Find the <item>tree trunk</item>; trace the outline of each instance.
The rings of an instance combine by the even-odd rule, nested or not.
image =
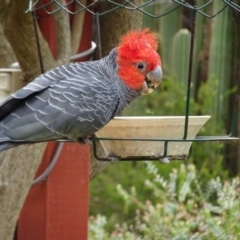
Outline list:
[[[0,231],[0,239],[5,240],[13,240],[13,235],[18,217],[28,192],[37,169],[41,161],[43,153],[45,148],[45,144],[32,145],[26,145],[13,149],[3,152],[0,155],[1,162],[0,165]]]
[[[10,65],[16,61],[13,51],[10,45],[6,39],[3,33],[3,30],[1,24],[0,27],[0,40],[1,38],[0,45],[0,68],[6,68],[10,67]]]
[[[142,13],[136,10],[129,10],[124,8],[120,8],[116,10],[108,13],[104,15],[100,16],[101,43],[102,53],[102,57],[108,55],[110,51],[118,45],[119,39],[121,36],[131,30],[136,30],[141,29],[142,25]],[[97,10],[100,13],[113,8],[115,5],[107,1],[100,1]],[[134,0],[130,3],[140,6],[142,2],[142,0]],[[121,4],[126,1],[121,0],[116,1]]]
[[[28,0],[19,1],[9,1],[9,4],[5,1],[0,1],[0,21],[2,24],[4,33],[7,39],[11,45],[23,72],[24,80],[28,81],[33,79],[41,73],[38,59],[38,55],[35,36],[34,32],[33,21],[32,15],[29,13],[25,15],[25,11],[28,5]],[[44,65],[47,66],[47,69],[50,69],[56,66],[56,62],[55,62],[47,43],[39,31],[39,36]]]

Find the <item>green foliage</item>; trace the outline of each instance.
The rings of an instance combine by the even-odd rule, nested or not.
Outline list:
[[[193,157],[191,160],[195,165],[200,173],[204,176],[205,181],[209,179],[210,177],[221,176],[226,178],[228,175],[227,170],[224,170],[222,164],[224,156],[222,155],[224,145],[222,143],[212,142],[204,142],[202,143],[198,143],[194,144],[194,149]],[[217,87],[217,81],[213,78],[206,82],[202,84],[198,92],[198,103],[200,107],[199,114],[207,114],[211,115],[211,118],[201,130],[200,135],[212,136],[219,135],[226,135],[226,130],[224,129],[224,125],[223,120],[216,123],[216,116],[212,114],[213,100],[216,96],[216,92],[212,90]]]
[[[179,82],[175,82],[172,78],[165,77],[160,87],[156,89],[153,93],[147,96],[142,97],[136,101],[131,104],[130,107],[126,108],[123,115],[132,116],[141,116],[139,115],[150,116],[154,115],[157,116],[185,116],[186,94],[186,86]],[[198,105],[192,97],[190,100],[191,107],[190,110],[190,114],[195,115],[200,111],[202,105]],[[187,78],[186,81],[187,83]],[[208,113],[203,113],[206,114]]]
[[[240,239],[240,224],[238,224],[240,219],[240,180],[237,178],[223,182],[219,177],[213,178],[203,185],[194,165],[190,165],[186,166],[182,165],[179,169],[173,169],[167,180],[161,175],[155,165],[151,162],[145,162],[147,172],[146,179],[141,183],[150,193],[144,200],[140,200],[142,196],[142,190],[138,191],[133,187],[126,190],[119,184],[116,188],[124,203],[124,208],[127,209],[132,206],[135,210],[135,215],[130,225],[126,222],[117,224],[112,232],[108,233],[106,229],[108,222],[106,217],[100,215],[90,218],[89,239],[94,240],[102,239],[107,240],[150,239],[154,240],[165,239],[174,239],[178,240],[193,239],[201,240],[210,239]]]
[[[231,11],[227,7],[223,12],[213,19],[212,24],[212,34],[210,46],[209,60],[208,77],[216,79],[217,83],[216,87],[211,90],[216,92],[215,98],[213,100],[213,111],[217,121],[225,116],[226,116],[227,110],[226,112],[227,106],[226,101],[224,101],[224,96],[226,89],[229,89],[230,85],[231,72],[232,70],[230,64],[225,64],[231,62],[230,54],[231,50],[231,38],[232,40],[231,31],[231,24],[232,24],[230,16]],[[221,8],[225,5],[223,1],[214,1],[213,5],[214,11]]]
[[[143,187],[142,183],[145,181],[147,173],[145,165],[143,162],[121,162],[112,164],[101,174],[94,179],[91,183],[90,188],[90,215],[96,216],[95,215],[99,214],[107,216],[108,220],[108,224],[107,226],[110,231],[113,227],[116,222],[124,222],[129,223],[134,216],[135,210],[131,205],[130,207],[124,206],[120,195],[116,191],[116,185],[120,185],[119,184],[125,188],[129,188],[133,184],[137,192],[142,191],[142,195],[139,197],[139,201],[144,201],[145,197],[150,194],[149,190]],[[163,169],[167,169],[162,172],[166,178],[168,173],[172,167],[178,167],[179,163],[174,161],[172,164],[157,164]]]
[[[178,4],[173,2],[174,1],[168,2],[164,2],[164,1],[158,5],[159,7],[159,12],[162,13],[170,12],[170,13],[159,19],[160,24],[159,25],[159,31],[161,34],[161,47],[162,51],[161,56],[162,56],[164,60],[165,72],[169,70],[169,72],[171,72],[171,68],[170,67],[172,55],[173,55],[172,50],[172,43],[173,37],[178,30],[182,27],[182,23],[178,20],[181,18],[182,10],[181,8],[178,8],[173,11],[172,10],[178,6]],[[171,23],[171,27],[169,27],[169,23]]]

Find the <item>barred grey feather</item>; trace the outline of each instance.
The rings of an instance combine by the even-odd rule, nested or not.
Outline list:
[[[9,97],[0,105],[0,151],[1,151],[19,144],[40,142],[63,139],[70,139],[72,140],[83,139],[93,134],[102,127],[136,97],[140,95],[140,91],[132,91],[117,77],[116,52],[115,48],[107,57],[98,61],[79,63],[74,63],[51,70],[41,75],[32,82]]]

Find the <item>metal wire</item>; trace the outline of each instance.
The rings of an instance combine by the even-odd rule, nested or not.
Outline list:
[[[64,145],[64,142],[60,142],[59,144],[58,142],[57,148],[52,159],[51,160],[49,164],[42,174],[34,180],[33,179],[32,186],[33,186],[39,183],[47,178],[47,177],[52,171],[56,164],[61,153],[62,149]]]
[[[71,56],[70,59],[70,61],[74,61],[89,55],[93,54],[97,47],[97,44],[96,43],[92,41],[91,43],[91,47],[85,51]],[[20,66],[18,62],[16,62],[11,64],[11,68],[15,68],[20,69]],[[43,74],[44,72],[43,65],[42,64],[41,71]],[[37,54],[40,56],[41,53]],[[40,57],[39,59],[41,59]]]
[[[187,88],[187,93],[186,104],[185,117],[185,121],[184,134],[183,139],[187,139],[188,129],[188,125],[190,106],[190,97],[191,93],[192,75],[193,55],[194,47],[195,30],[195,26],[196,12],[194,9],[192,12],[192,16],[191,33],[191,39],[190,48],[189,65],[188,77]]]
[[[148,16],[154,18],[158,18],[170,13],[171,12],[180,7],[188,8],[208,18],[212,18],[221,13],[228,6],[237,11],[240,12],[240,3],[238,4],[232,0],[215,0],[215,1],[221,1],[225,3],[223,7],[210,15],[208,13],[208,9],[210,9],[214,1],[210,0],[206,2],[201,4],[202,1],[198,1],[194,6],[192,3],[194,1],[184,0],[167,0],[163,1],[157,0],[152,0],[144,1],[144,3],[137,5],[131,0],[126,0],[121,3],[116,1],[106,0],[111,4],[112,8],[106,11],[96,13],[92,10],[99,4],[100,0],[93,1],[89,4],[85,5],[80,2],[81,1],[75,0],[69,0],[64,4],[57,0],[30,0],[28,8],[25,12],[33,12],[40,9],[44,10],[48,14],[53,14],[58,11],[63,10],[71,14],[77,14],[83,11],[87,11],[93,15],[96,16],[96,15],[101,16],[109,13],[118,9],[123,8],[130,10],[135,10],[139,11]],[[160,10],[161,14],[153,14],[146,8],[153,5],[156,5],[156,8]],[[161,7],[163,3],[168,3],[170,6],[172,3],[172,9],[165,11],[161,11]],[[72,6],[77,5],[81,8],[75,8],[77,11],[72,10]],[[51,6],[56,5],[53,7]]]
[[[95,50],[97,47],[96,43],[92,41],[91,44],[91,48],[85,51],[74,55],[70,57],[70,61],[78,60],[79,58],[83,58],[83,57],[91,55]]]
[[[96,31],[97,29],[96,33],[97,31],[97,35],[98,51],[99,57],[101,60],[102,56],[102,50],[101,45],[102,47],[101,40],[101,33],[100,28],[99,15],[97,11],[96,15],[96,19],[95,17],[96,23],[96,29],[97,27]]]
[[[98,156],[97,152],[97,147],[96,142],[100,141],[135,141],[146,142],[150,141],[157,142],[164,142],[164,153],[160,156],[131,156],[127,157],[115,156],[115,158],[119,161],[136,161],[149,160],[160,161],[165,158],[167,157],[171,159],[172,157],[172,156],[168,156],[168,144],[170,142],[198,142],[213,141],[229,143],[230,139],[232,144],[237,144],[239,143],[239,138],[237,137],[232,137],[228,135],[224,136],[198,136],[194,138],[182,139],[184,138],[130,138],[92,138],[93,144],[93,150],[94,156],[97,160],[102,161],[113,161],[110,159],[111,158]],[[173,157],[173,159],[184,160],[188,159],[191,156],[192,152],[192,144],[191,146],[188,155],[176,156],[178,157],[174,156]]]
[[[36,43],[38,55],[40,67],[41,73],[44,73],[45,72],[44,69],[43,61],[42,56],[40,44],[39,37],[37,29],[37,24],[36,13],[34,12],[32,12],[32,16],[34,28],[35,37],[36,39]]]

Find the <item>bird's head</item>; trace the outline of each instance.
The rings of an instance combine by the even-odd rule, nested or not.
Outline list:
[[[120,77],[130,89],[137,90],[142,90],[142,94],[149,94],[161,83],[162,79],[161,59],[157,52],[157,48],[158,44],[155,35],[146,29],[139,31],[132,31],[127,34],[121,38],[117,51],[118,74]]]

